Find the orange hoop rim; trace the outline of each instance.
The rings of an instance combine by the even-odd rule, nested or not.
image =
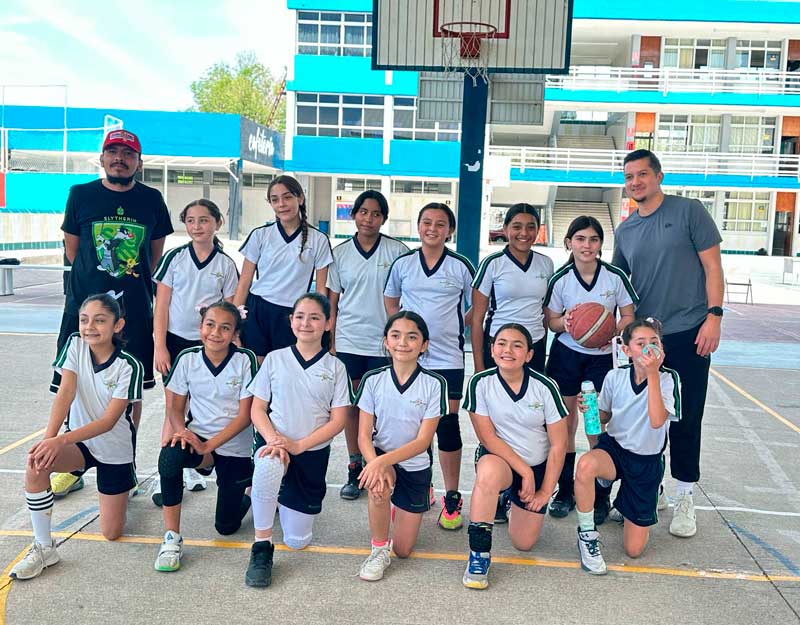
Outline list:
[[[452,38],[466,37],[471,38],[493,38],[497,31],[497,27],[489,23],[473,21],[453,21],[441,25],[439,29],[440,33],[445,37]],[[477,27],[486,29],[486,31],[477,30],[469,27]]]

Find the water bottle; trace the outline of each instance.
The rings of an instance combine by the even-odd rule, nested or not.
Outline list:
[[[581,388],[582,399],[587,408],[583,414],[585,431],[586,435],[599,435],[601,432],[601,426],[599,416],[599,410],[597,404],[597,393],[592,381],[582,381]]]
[[[642,349],[643,354],[647,354],[654,358],[660,358],[661,352],[658,346],[654,344],[648,344]],[[637,361],[641,364],[642,363],[642,359],[638,357]]]

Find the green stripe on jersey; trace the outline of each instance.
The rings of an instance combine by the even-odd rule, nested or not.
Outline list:
[[[237,347],[237,351],[244,354],[248,357],[250,365],[251,371],[251,377],[255,377],[257,373],[258,367],[257,358],[255,354],[250,350],[245,348]]]
[[[531,376],[546,386],[550,392],[556,405],[557,410],[562,418],[567,416],[568,412],[561,395],[560,390],[556,382],[552,379],[534,370],[529,368],[528,371]]]
[[[475,395],[477,384],[480,380],[496,373],[498,367],[494,367],[475,374],[474,374],[468,383],[464,401],[462,407],[469,412],[475,412],[475,403],[476,405]]]
[[[599,261],[608,271],[618,276],[622,281],[625,288],[635,305],[639,303],[639,298],[633,286],[632,285],[628,276],[623,270],[611,264],[601,261]]]
[[[188,248],[191,244],[189,243],[169,251],[161,257],[153,276],[153,280],[160,282],[162,281],[171,262],[179,252]]]
[[[358,391],[356,392],[352,402],[354,406],[357,405],[359,401],[365,387],[365,383],[368,378],[377,375],[390,368],[392,365],[386,365],[376,369],[371,370],[367,372],[362,376]]]
[[[79,338],[79,332],[75,332],[70,334],[61,350],[58,354],[52,366],[55,367],[62,367],[66,359],[69,348],[71,343],[74,338]]]
[[[472,287],[478,289],[483,280],[488,267],[490,263],[504,255],[504,251],[500,251],[492,254],[482,260],[479,265],[477,273],[473,281]]]
[[[187,354],[191,353],[195,353],[202,350],[204,348],[201,346],[195,346],[183,350],[178,354],[173,363],[167,376],[164,381],[164,386],[166,387],[171,379],[176,368],[177,364],[181,357]]]
[[[401,259],[417,253],[418,250],[410,250],[402,254],[394,259],[387,273],[387,277],[384,283],[384,291],[387,285],[393,269],[396,263]]]
[[[475,275],[475,270],[474,266],[470,260],[466,257],[446,247],[445,248],[445,254],[456,258],[461,261],[466,265],[471,276],[474,277]]]
[[[430,375],[435,378],[440,382],[440,411],[442,416],[449,414],[448,392],[446,379],[433,371],[422,368],[420,373]]]
[[[676,370],[662,366],[659,370],[669,373],[672,377],[674,387],[673,390],[673,398],[675,406],[675,415],[677,420],[681,420],[681,407],[680,384],[680,376]]]
[[[568,262],[556,271],[551,277],[548,282],[546,294],[543,300],[543,306],[547,306],[550,300],[556,282],[570,272],[574,266],[574,263]]]
[[[142,399],[143,367],[141,363],[133,356],[128,352],[124,350],[120,352],[120,358],[124,359],[131,367],[132,371],[127,394],[127,399],[130,401]]]

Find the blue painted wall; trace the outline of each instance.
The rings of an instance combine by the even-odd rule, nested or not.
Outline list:
[[[414,72],[393,72],[392,84],[386,84],[384,71],[372,71],[370,57],[355,57],[296,55],[294,59],[294,80],[287,82],[287,89],[297,91],[364,94],[416,96],[418,88],[418,74]]]
[[[597,102],[639,104],[700,105],[721,106],[755,106],[800,107],[800,95],[789,95],[746,93],[671,92],[665,94],[658,92],[630,91],[572,90],[548,88],[544,90],[546,101],[587,102]]]
[[[6,212],[37,213],[63,213],[70,187],[76,184],[80,184],[98,179],[98,174],[69,174],[14,172],[8,172],[5,177],[7,206],[0,213]]]

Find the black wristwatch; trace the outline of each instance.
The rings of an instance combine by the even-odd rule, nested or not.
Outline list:
[[[709,308],[708,309],[708,313],[715,316],[720,317],[724,316],[723,315],[723,308],[718,306],[713,306]]]

